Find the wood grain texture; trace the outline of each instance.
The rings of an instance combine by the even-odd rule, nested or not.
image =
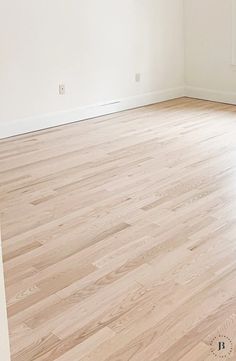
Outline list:
[[[236,287],[236,186],[236,107],[228,105],[185,98],[162,103],[0,141],[0,196],[3,251],[12,361],[209,361],[215,359],[211,351],[211,340],[219,334],[225,334],[236,346]],[[230,359],[235,360],[233,352]]]

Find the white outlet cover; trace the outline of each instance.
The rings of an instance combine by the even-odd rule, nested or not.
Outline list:
[[[65,93],[65,84],[59,84],[59,93],[60,95],[64,95]]]
[[[141,80],[141,74],[140,73],[136,73],[135,76],[135,80],[136,82],[140,82]]]

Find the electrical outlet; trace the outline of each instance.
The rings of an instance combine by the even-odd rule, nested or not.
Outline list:
[[[140,73],[136,73],[135,76],[135,80],[136,82],[140,82],[141,80],[141,74]]]
[[[65,84],[59,84],[59,95],[65,95]]]

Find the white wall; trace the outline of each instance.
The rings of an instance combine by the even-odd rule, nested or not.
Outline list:
[[[182,94],[184,77],[183,26],[183,0],[42,0],[38,1],[26,0],[5,0],[0,2],[0,133],[0,137],[53,125],[86,117],[145,104],[177,96]],[[60,82],[66,83],[66,96],[58,96],[58,86]],[[121,100],[120,104],[100,108],[91,106],[114,101]],[[141,73],[141,83],[135,83],[135,72]]]
[[[232,5],[235,0],[185,0],[185,80],[187,88],[187,94],[202,98],[228,102],[236,104],[236,67],[232,67],[232,50],[233,46],[232,37]]]

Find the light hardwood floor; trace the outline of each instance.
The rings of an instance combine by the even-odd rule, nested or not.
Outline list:
[[[176,100],[0,141],[0,196],[3,249],[12,361],[208,361],[216,359],[212,352],[211,342],[220,334],[228,337],[236,344],[236,106],[183,98]],[[236,355],[231,354],[231,359],[236,360]]]

